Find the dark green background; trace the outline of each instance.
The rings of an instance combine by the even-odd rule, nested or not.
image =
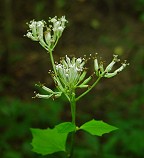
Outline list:
[[[69,22],[55,50],[54,55],[55,60],[58,61],[61,56],[70,55],[74,55],[77,57],[97,53],[101,56],[107,65],[111,60],[114,53],[118,53],[122,60],[127,59],[130,64],[124,71],[113,78],[109,79],[102,79],[98,85],[91,92],[78,102],[77,109],[77,124],[79,125],[94,118],[98,120],[102,120],[119,128],[117,131],[107,134],[102,137],[94,137],[80,131],[77,134],[75,146],[75,158],[140,158],[144,157],[144,69],[144,0],[51,0],[31,0],[27,1],[21,0],[1,0],[0,3],[0,92],[0,158],[41,158],[43,157],[32,152],[30,143],[32,138],[29,128],[44,128],[53,127],[58,123],[71,120],[70,109],[69,105],[64,97],[56,100],[48,100],[32,99],[34,90],[41,91],[35,88],[34,84],[40,81],[53,89],[55,86],[48,72],[51,67],[49,56],[41,46],[36,42],[34,42],[23,36],[28,28],[26,23],[33,19],[38,20],[42,19],[47,21],[49,17],[65,15]],[[43,156],[46,158],[64,158],[63,153],[57,153],[53,155]],[[89,76],[94,72],[92,60],[87,64]]]

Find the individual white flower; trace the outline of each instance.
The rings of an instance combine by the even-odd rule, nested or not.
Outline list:
[[[27,32],[26,36],[29,38],[34,41],[38,41],[38,38],[33,36],[34,35],[30,32]]]
[[[57,22],[57,16],[56,16],[52,18],[51,17],[49,21],[53,23]]]
[[[120,61],[120,59],[118,59],[118,55],[113,55],[114,58],[113,59],[111,63],[106,67],[105,72],[110,72],[112,69],[115,63]]]
[[[63,24],[68,21],[64,18],[66,17],[64,16],[61,17],[61,21]]]
[[[101,60],[99,64],[98,62],[98,59],[96,57],[94,60],[94,67],[96,75],[99,77],[101,76],[101,78],[104,72],[104,68],[103,63]]]
[[[39,40],[43,40],[43,33],[44,25],[44,21],[39,21],[35,23],[38,25],[36,25],[38,37],[39,37]]]
[[[46,29],[48,30],[44,32],[45,40],[48,46],[50,47],[51,45],[52,38],[51,34],[50,29]]]
[[[36,31],[37,22],[33,20],[32,20],[29,25],[30,30],[31,30],[34,37],[37,37],[37,29]]]
[[[50,98],[55,99],[60,97],[62,93],[63,92],[55,92],[55,93],[47,95],[45,95],[37,93],[35,96],[35,97],[32,98],[36,98],[49,99]]]
[[[94,68],[97,75],[99,74],[98,71],[99,70],[98,61],[96,57],[94,60]]]

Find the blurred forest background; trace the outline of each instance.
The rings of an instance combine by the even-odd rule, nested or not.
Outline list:
[[[21,0],[3,0],[0,4],[0,89],[0,158],[7,158],[63,158],[63,153],[57,153],[53,155],[44,156],[38,155],[32,152],[30,143],[32,138],[29,128],[43,128],[52,127],[58,123],[71,120],[70,112],[70,108],[67,100],[63,97],[54,101],[48,100],[32,99],[33,91],[38,90],[34,85],[39,82],[44,83],[50,88],[54,88],[54,84],[48,72],[51,68],[49,56],[41,46],[36,42],[34,42],[24,36],[28,28],[26,23],[33,19],[38,20],[42,19],[47,21],[49,17],[65,15],[69,22],[67,27],[56,48],[54,54],[54,58],[58,61],[61,56],[70,55],[74,55],[78,57],[98,52],[101,57],[105,60],[107,65],[111,60],[113,54],[118,54],[122,60],[127,59],[130,64],[124,71],[115,77],[110,79],[102,79],[98,85],[88,94],[84,98],[78,102],[77,109],[77,124],[79,125],[93,118],[104,121],[119,128],[117,131],[107,134],[102,137],[94,137],[86,133],[79,131],[76,138],[75,151],[75,158],[144,158],[144,0],[51,0],[31,0],[27,1]],[[88,73],[93,74],[93,63],[89,63]]]

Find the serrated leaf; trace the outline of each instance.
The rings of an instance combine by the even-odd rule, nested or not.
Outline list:
[[[52,129],[51,129],[47,128],[49,129],[31,129],[33,137],[32,143],[31,143],[33,147],[33,149],[32,150],[37,153],[44,155],[50,154],[60,151],[65,151],[65,146],[68,133],[59,133],[57,129],[56,128]]]
[[[63,123],[62,123],[56,126],[55,127],[59,133],[68,133],[76,130],[76,126],[70,122],[65,122]]]
[[[94,120],[92,120],[88,122],[87,122],[80,127],[80,129],[84,130],[88,132],[93,135],[101,136],[106,133],[108,133],[114,130],[119,129],[106,123],[102,121],[97,121],[93,119]]]

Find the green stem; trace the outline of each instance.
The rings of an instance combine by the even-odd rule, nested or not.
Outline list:
[[[55,67],[53,55],[51,50],[50,52],[49,52],[52,65],[55,75],[57,76],[56,68]]]
[[[93,88],[94,88],[97,83],[98,83],[101,78],[102,77],[99,77],[88,90],[87,90],[78,97],[76,98],[76,102],[77,101],[85,95]]]
[[[57,38],[54,45],[53,44],[52,51],[54,49],[57,44],[60,37],[57,37]]]
[[[75,119],[76,115],[75,117],[76,109],[76,104],[75,97],[75,93],[72,94],[71,105],[71,110],[72,118],[72,122],[75,126]]]
[[[72,97],[70,101],[71,107],[72,121],[73,124],[76,125],[76,106],[75,93],[74,94],[73,92]],[[73,131],[71,137],[71,143],[70,152],[68,156],[68,158],[72,158],[73,157],[74,147],[75,135],[76,131]]]

